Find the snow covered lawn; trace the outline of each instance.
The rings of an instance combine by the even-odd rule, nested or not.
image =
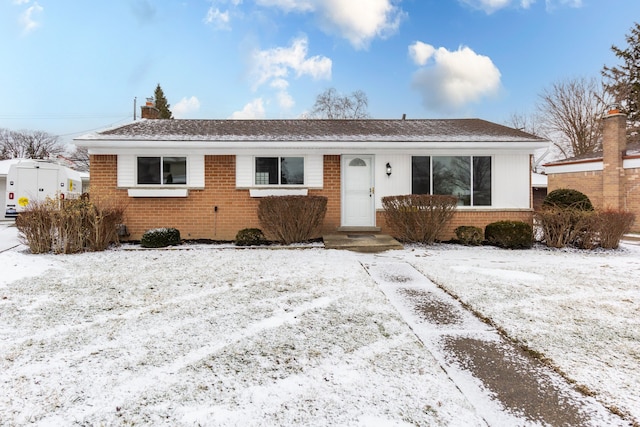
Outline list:
[[[420,425],[484,425],[480,417],[401,318],[360,264],[374,260],[399,259],[409,263],[530,348],[545,354],[566,375],[595,393],[599,400],[640,421],[640,246],[623,245],[620,250],[605,252],[552,251],[543,249],[520,251],[439,245],[432,247],[414,247],[375,255],[320,249],[279,250],[261,249],[237,250],[194,245],[190,250],[110,251],[69,256],[31,255],[15,250],[0,253],[0,425],[52,425],[342,425],[383,426]]]
[[[0,254],[0,263],[7,274],[0,283],[0,420],[11,426],[34,422],[38,425],[311,425],[384,425],[482,425],[481,419],[393,309],[359,263],[356,254],[320,249],[294,250],[236,250],[196,249],[187,251],[115,251],[70,256],[28,255],[13,251]],[[29,275],[34,261],[51,269]]]
[[[596,398],[610,408],[616,408],[640,422],[640,247],[624,243],[619,250],[611,251],[552,250],[539,247],[533,250],[509,251],[486,247],[472,248],[450,245],[439,245],[431,249],[415,249],[412,263],[417,269],[502,329],[511,337],[548,358],[568,377],[595,394]]]

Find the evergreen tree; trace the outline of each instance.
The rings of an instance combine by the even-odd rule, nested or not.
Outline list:
[[[169,110],[170,105],[167,100],[159,83],[155,90],[154,94],[155,102],[155,106],[159,111],[159,119],[173,119],[172,113],[170,109]]]
[[[614,45],[611,48],[615,55],[622,61],[621,65],[612,67],[604,66],[602,73],[606,80],[605,85],[606,89],[627,115],[628,116],[627,129],[628,142],[636,142],[640,141],[640,24],[635,23],[635,26],[631,29],[631,33],[625,36],[628,46],[623,49]]]

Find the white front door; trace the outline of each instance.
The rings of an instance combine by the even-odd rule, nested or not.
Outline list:
[[[359,156],[348,155],[350,156],[343,156],[341,168],[343,172],[342,193],[342,226],[352,226],[371,227],[375,226],[375,201],[373,179],[373,156],[369,155]]]

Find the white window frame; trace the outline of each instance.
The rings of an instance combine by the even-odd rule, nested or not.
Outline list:
[[[307,183],[307,161],[306,156],[298,155],[261,155],[252,157],[252,186],[259,188],[272,188],[276,187],[283,188],[294,188],[305,187]],[[302,159],[303,165],[303,182],[299,184],[281,184],[281,164],[282,158],[298,158]],[[276,158],[278,171],[277,172],[278,184],[259,184],[257,181],[256,161],[260,158]]]
[[[189,176],[189,156],[185,155],[137,155],[135,158],[135,171],[134,180],[136,187],[170,188],[179,188],[188,186],[190,181]],[[139,183],[139,158],[158,158],[160,162],[160,183]],[[185,163],[185,183],[164,183],[164,173],[163,171],[165,158],[183,158]]]

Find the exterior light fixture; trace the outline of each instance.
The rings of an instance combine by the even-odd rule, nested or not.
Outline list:
[[[392,174],[392,168],[390,164],[391,163],[386,163],[386,173],[388,177]]]

